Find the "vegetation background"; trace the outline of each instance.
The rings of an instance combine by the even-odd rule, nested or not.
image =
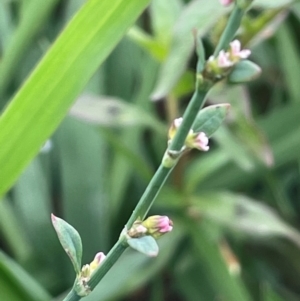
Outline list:
[[[223,8],[217,0],[153,0],[101,66],[89,56],[71,62],[67,69],[61,69],[55,58],[67,61],[74,49],[87,47],[82,40],[94,26],[90,20],[104,21],[108,28],[96,39],[108,44],[134,21],[134,16],[128,17],[127,10],[118,7],[114,18],[108,19],[109,3],[90,15],[81,13],[84,0],[0,0],[0,106],[4,113],[6,105],[51,46],[77,11],[84,17],[79,24],[82,29],[72,40],[62,35],[63,43],[71,53],[62,50],[48,57],[48,62],[36,77],[15,98],[24,100],[0,120],[0,169],[5,170],[0,177],[0,190],[3,197],[0,205],[0,296],[2,301],[61,300],[74,282],[74,271],[59,243],[50,221],[51,211],[78,229],[83,241],[84,263],[89,263],[98,251],[109,252],[159,163],[167,145],[167,130],[173,119],[181,115],[193,91],[196,59],[194,52],[193,29],[203,38],[207,57],[212,53],[228,17],[231,8]],[[209,153],[191,152],[180,161],[150,213],[170,216],[174,222],[174,231],[159,240],[160,253],[157,258],[149,258],[128,249],[92,294],[86,297],[86,301],[133,300],[160,301],[164,300],[291,301],[300,300],[300,173],[300,53],[299,49],[300,3],[286,0],[255,0],[238,33],[238,37],[245,47],[252,50],[251,59],[262,67],[262,76],[249,85],[229,85],[224,82],[217,85],[209,96],[208,104],[230,102],[231,108],[226,123],[211,140]],[[56,105],[62,117],[77,96],[75,83],[82,83],[83,90],[63,122],[52,111],[52,100],[59,99]],[[56,123],[60,125],[35,157],[35,146],[50,135],[49,124],[55,129]],[[88,83],[80,64],[86,64],[97,71]],[[53,83],[67,70],[69,80]],[[18,178],[11,190],[4,181]],[[134,0],[127,1],[113,0],[111,6],[122,2],[135,5]],[[30,97],[30,91],[42,91],[37,98]],[[48,85],[58,94],[47,94]],[[38,114],[45,125],[35,121]],[[15,136],[21,128],[27,133]],[[40,102],[40,113],[34,114]],[[19,116],[17,121],[10,116]]]

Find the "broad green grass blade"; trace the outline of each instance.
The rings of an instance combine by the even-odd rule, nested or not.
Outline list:
[[[32,252],[32,248],[26,236],[22,232],[22,226],[19,219],[15,216],[12,204],[10,199],[4,199],[0,204],[0,228],[1,234],[0,238],[3,243],[6,243],[15,259],[19,261],[23,261],[28,258],[31,252]]]
[[[211,281],[218,291],[220,296],[225,300],[236,301],[250,301],[251,299],[246,289],[241,280],[241,279],[232,277],[229,272],[227,267],[219,251],[214,242],[210,239],[207,228],[203,223],[198,227],[191,223],[190,226],[190,233],[192,237],[194,245],[194,254],[196,259],[205,266],[207,273],[207,278]]]
[[[0,250],[0,276],[1,298],[2,301],[45,301],[52,300],[50,296],[31,276],[11,259]]]
[[[64,117],[75,98],[84,87],[92,75],[124,34],[126,30],[134,21],[145,7],[148,2],[147,0],[89,0],[69,24],[53,46],[11,102],[0,118],[0,168],[0,195],[4,194],[10,187],[24,168],[36,154],[43,143],[53,132]]]

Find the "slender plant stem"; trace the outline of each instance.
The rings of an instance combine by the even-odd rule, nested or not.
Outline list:
[[[81,299],[81,297],[77,295],[75,291],[72,289],[64,299],[64,301],[76,301]]]
[[[182,123],[179,128],[169,147],[169,150],[174,151],[179,151],[181,150],[187,136],[197,115],[199,111],[203,106],[204,105],[205,99],[207,93],[211,87],[210,85],[204,88],[200,87],[199,88],[197,84],[196,90],[193,95],[184,113]]]
[[[227,49],[230,42],[231,42],[235,35],[240,25],[243,16],[245,12],[245,11],[236,4],[228,20],[226,27],[223,32],[218,43],[214,52],[214,57],[217,57],[219,53],[222,49]]]
[[[133,212],[126,225],[128,229],[131,227],[134,222],[138,219],[143,219],[151,207],[160,190],[164,184],[170,173],[172,169],[165,167],[161,164],[153,177]],[[187,135],[193,123],[200,108],[203,106],[206,94],[208,91],[208,89],[203,90],[197,89],[192,98],[185,112],[183,117],[183,121],[169,147],[169,150],[176,151],[180,151],[184,144]]]
[[[119,240],[110,251],[107,255],[105,261],[101,264],[100,268],[96,270],[94,275],[91,278],[88,284],[92,291],[100,281],[111,268],[118,259],[120,257],[127,247],[127,244],[120,238]]]
[[[190,130],[199,111],[204,105],[206,96],[212,84],[203,84],[200,77],[196,83],[196,90],[192,97],[190,102],[183,116],[183,121],[171,143],[168,148],[168,151],[179,152],[183,146],[186,138]],[[128,221],[126,227],[128,230],[137,219],[144,219],[169,175],[174,167],[167,168],[161,164],[154,175]],[[88,283],[91,290],[93,290],[100,281],[115,263],[127,247],[126,243],[122,237],[121,237],[108,254],[105,260],[94,273]],[[236,5],[231,14],[228,22],[215,51],[214,55],[218,54],[220,50],[225,49],[234,36],[240,24],[244,11]],[[76,301],[81,299],[81,297],[77,295],[73,288],[71,292],[67,296],[63,301]]]
[[[143,219],[152,205],[161,188],[165,182],[169,175],[172,169],[167,168],[161,165],[160,165],[147,187],[145,191],[133,212],[126,225],[127,228],[129,229],[132,225],[137,219]]]

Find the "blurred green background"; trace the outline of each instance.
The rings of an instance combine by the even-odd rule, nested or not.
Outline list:
[[[300,52],[299,48],[300,4],[296,1],[280,0],[257,0],[245,18],[237,35],[245,47],[252,50],[251,60],[262,67],[262,76],[248,85],[231,86],[223,82],[214,87],[208,98],[208,104],[230,102],[231,108],[226,122],[211,139],[209,153],[191,152],[180,161],[151,210],[152,214],[168,215],[174,222],[174,231],[159,240],[160,252],[158,258],[151,259],[128,249],[91,295],[84,299],[88,301],[120,300],[171,301],[236,301],[293,301],[300,300],[300,169]],[[203,39],[207,57],[211,54],[226,23],[230,9],[222,7],[217,0],[152,0],[150,5],[92,77],[64,120],[42,148],[0,203],[0,301],[35,300],[62,300],[74,282],[74,271],[57,238],[50,221],[50,212],[64,219],[78,230],[83,240],[83,262],[88,264],[99,250],[107,253],[117,239],[127,220],[160,162],[167,144],[167,130],[173,119],[181,116],[193,92],[196,63],[193,35],[194,29]],[[0,0],[0,105],[3,109],[73,16],[85,4],[83,0],[48,0],[43,2],[34,0]],[[106,10],[98,18],[104,18]],[[31,132],[38,130],[32,125]]]

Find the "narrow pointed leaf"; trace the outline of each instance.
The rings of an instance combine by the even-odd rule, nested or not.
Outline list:
[[[136,238],[132,238],[127,241],[130,247],[138,251],[139,252],[144,254],[150,257],[154,257],[158,255],[159,249],[155,239],[151,236],[142,236],[144,237]]]
[[[215,221],[221,225],[226,226],[233,230],[235,232],[241,232],[256,237],[284,236],[294,242],[298,246],[300,246],[300,233],[283,221],[277,213],[271,208],[260,202],[251,199],[245,196],[227,192],[222,192],[218,193],[210,193],[204,194],[194,199],[195,208],[196,208],[205,216]]]
[[[76,274],[80,273],[81,268],[82,250],[82,244],[80,236],[76,229],[74,228],[62,219],[61,219],[53,215],[51,215],[52,223],[58,236],[60,242],[63,248],[69,257],[74,267]]]
[[[165,134],[166,130],[165,126],[161,123],[149,112],[143,110],[137,106],[126,102],[116,97],[100,96],[89,94],[82,94],[77,100],[70,110],[70,114],[75,117],[92,124],[103,126],[112,127],[138,126],[146,126],[158,131],[162,134]]]
[[[192,127],[192,129],[196,132],[204,132],[207,136],[211,136],[221,125],[225,118],[228,110],[230,106],[229,104],[220,104],[218,105],[213,105],[200,110],[198,114]]]

